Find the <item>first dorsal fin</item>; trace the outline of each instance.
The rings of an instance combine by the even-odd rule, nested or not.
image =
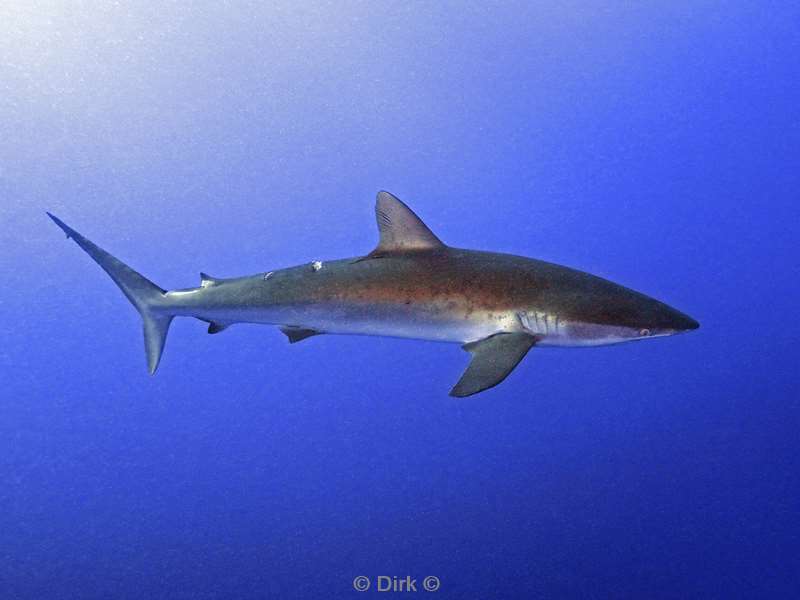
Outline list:
[[[374,257],[403,252],[435,249],[446,247],[441,241],[408,206],[387,191],[380,191],[377,197],[376,206],[376,216],[380,234],[380,241],[376,249],[369,256]]]

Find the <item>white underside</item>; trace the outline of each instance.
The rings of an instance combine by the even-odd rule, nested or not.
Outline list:
[[[498,333],[525,331],[540,338],[538,346],[585,347],[608,345],[628,341],[630,337],[621,337],[609,328],[567,322],[544,313],[513,312],[508,314],[476,315],[469,318],[458,318],[399,310],[382,312],[378,309],[367,311],[354,311],[351,307],[307,306],[255,311],[249,310],[198,310],[193,316],[228,324],[237,323],[251,323],[298,327],[333,334],[379,336],[418,339],[462,344],[479,340]]]

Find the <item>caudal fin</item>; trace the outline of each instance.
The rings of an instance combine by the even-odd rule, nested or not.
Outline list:
[[[98,264],[104,269],[142,316],[147,361],[150,374],[155,373],[161,358],[169,327],[174,315],[170,314],[168,301],[165,296],[166,291],[156,285],[117,259],[71,228],[48,211],[48,216]]]

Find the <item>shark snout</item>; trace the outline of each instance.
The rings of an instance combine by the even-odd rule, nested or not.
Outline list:
[[[686,322],[683,329],[685,331],[689,331],[698,329],[700,327],[700,323],[696,320],[692,318],[687,316],[686,318]]]
[[[675,310],[674,321],[672,328],[677,332],[684,332],[698,329],[700,326],[699,322],[690,316]]]
[[[666,315],[662,315],[660,327],[656,328],[666,334],[676,334],[695,330],[700,327],[699,322],[690,316],[675,309],[669,308]]]
[[[662,302],[649,298],[640,301],[636,319],[637,326],[642,329],[637,337],[642,338],[652,336],[664,336],[673,335],[698,329],[700,325],[698,321],[686,314]]]

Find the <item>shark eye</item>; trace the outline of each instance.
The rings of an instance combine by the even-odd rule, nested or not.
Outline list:
[[[639,335],[641,337],[647,337],[651,335],[651,330],[646,328],[640,330]]]

